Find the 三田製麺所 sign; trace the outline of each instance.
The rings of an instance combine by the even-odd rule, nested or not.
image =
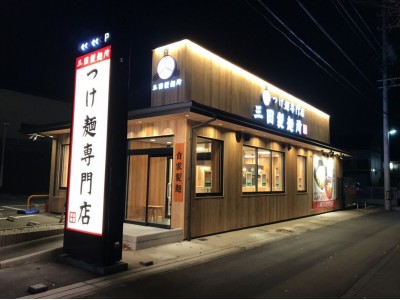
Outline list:
[[[110,71],[111,57],[111,46],[105,47],[84,55],[76,59],[75,91],[71,147],[68,199],[66,218],[66,229],[101,236],[103,233],[103,220],[105,173],[106,160],[109,96]]]

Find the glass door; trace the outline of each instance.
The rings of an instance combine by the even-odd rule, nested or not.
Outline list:
[[[135,223],[143,223],[146,225],[165,227],[170,227],[172,194],[172,153],[156,153],[149,151],[154,153],[145,154],[134,154],[128,156],[128,179],[127,190],[126,213],[126,220]]]
[[[148,163],[148,155],[130,155],[128,158],[128,179],[127,190],[126,213],[126,219],[131,221],[142,222],[147,222],[146,218],[147,194]]]
[[[157,224],[169,225],[170,221],[170,218],[166,219],[167,213],[168,215],[169,206],[166,200],[168,197],[168,157],[149,157],[149,169],[148,190],[148,194],[147,217],[148,223]]]

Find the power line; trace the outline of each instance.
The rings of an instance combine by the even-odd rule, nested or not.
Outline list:
[[[356,36],[360,36],[358,34],[354,29],[355,27],[364,39],[367,44],[369,45],[376,55],[380,55],[378,51],[368,38],[360,28],[358,25],[350,15],[347,11],[345,7],[337,0],[338,5],[339,3],[340,8],[335,4],[335,0],[331,0],[331,2],[345,21],[350,28]],[[344,11],[345,15],[341,12]],[[351,23],[348,21],[350,19]],[[342,10],[339,9],[341,8]]]
[[[374,85],[361,70],[345,52],[336,42],[328,33],[319,23],[311,14],[301,2],[300,0],[296,0],[299,5],[305,12],[310,18],[314,23],[323,33],[336,47],[358,72],[368,83],[371,87],[374,87]]]
[[[352,1],[353,0],[348,0],[353,9],[356,13],[359,18],[364,26],[370,34],[370,35],[373,39],[379,48],[380,51],[382,49],[382,45],[380,43],[377,39],[372,32],[370,28],[367,24],[364,19],[361,15],[358,10],[354,5]]]
[[[344,87],[341,83],[336,77],[320,64],[302,48],[294,41],[289,37],[281,30],[272,23],[266,16],[250,3],[246,0],[246,3],[251,7],[265,19],[269,24],[283,35],[284,35],[287,40],[296,47],[306,56],[313,61],[316,65],[322,69],[338,83],[342,85]]]
[[[366,96],[356,87],[333,67],[314,50],[310,47],[290,29],[279,17],[260,0],[257,0],[264,9],[271,15],[292,35],[309,51],[313,54],[339,77],[345,82],[364,99],[368,100],[370,99]],[[324,68],[321,68],[326,72],[332,77],[341,85],[346,88],[339,80]],[[286,34],[279,30],[292,44],[294,42],[288,38]],[[305,52],[300,46],[295,43],[294,44],[297,48],[301,49],[303,53]],[[261,15],[271,23],[265,15],[261,13]],[[273,25],[274,28],[277,29],[277,27]],[[253,8],[255,6],[249,5]],[[309,54],[306,56],[310,58]],[[316,64],[321,67],[319,63]],[[246,1],[248,4],[250,2]],[[256,11],[260,13],[257,9]],[[315,59],[312,60],[315,62]]]

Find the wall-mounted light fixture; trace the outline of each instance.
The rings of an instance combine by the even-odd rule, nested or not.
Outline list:
[[[29,135],[29,139],[33,141],[35,141],[39,138],[38,137],[42,138],[46,138],[55,139],[53,136],[45,135],[37,133],[32,133],[34,134],[27,134]]]
[[[242,138],[242,133],[241,132],[237,132],[236,131],[235,136],[237,143],[240,143]]]

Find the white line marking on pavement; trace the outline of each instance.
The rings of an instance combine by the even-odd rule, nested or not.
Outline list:
[[[18,208],[9,206],[1,206],[4,208],[18,210],[22,209],[20,208]],[[22,206],[25,207],[25,205]]]
[[[17,218],[31,217],[35,217],[38,215],[33,214],[31,215],[23,215],[11,216]],[[9,217],[2,217],[4,218],[0,218],[0,220],[5,220]]]

